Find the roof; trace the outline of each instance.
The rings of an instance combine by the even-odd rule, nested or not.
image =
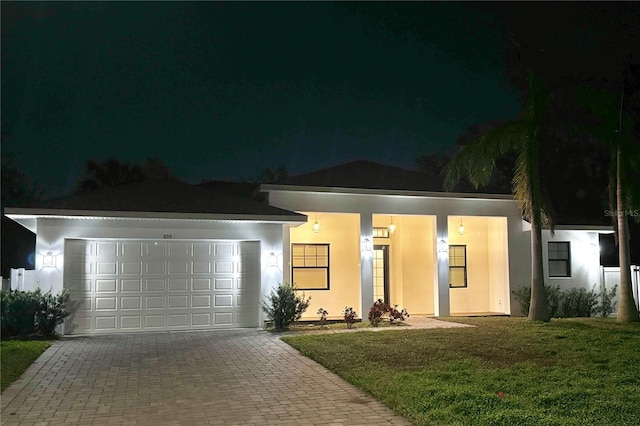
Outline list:
[[[179,219],[183,218],[223,220],[302,221],[306,221],[306,216],[246,198],[232,195],[201,186],[190,185],[173,180],[162,180],[158,181],[148,181],[108,188],[92,192],[77,194],[62,198],[38,202],[19,208],[9,208],[5,210],[8,216],[25,216],[29,215],[54,216],[134,217]]]
[[[365,189],[413,191],[443,191],[442,180],[423,173],[363,160],[359,160],[309,173],[291,177],[284,182],[285,185],[323,187],[360,188]]]

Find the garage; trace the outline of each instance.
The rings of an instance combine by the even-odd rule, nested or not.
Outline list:
[[[254,241],[205,240],[190,240],[64,239],[64,287],[70,291],[75,311],[64,323],[64,334],[80,334],[220,328],[257,327],[259,322],[260,268],[260,242]]]

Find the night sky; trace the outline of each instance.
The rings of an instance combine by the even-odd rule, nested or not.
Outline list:
[[[452,152],[459,137],[469,125],[515,116],[519,108],[518,98],[505,85],[501,28],[496,19],[469,3],[430,4],[419,31],[398,31],[383,25],[362,10],[370,5],[351,6],[333,3],[258,3],[152,2],[2,3],[2,151],[13,158],[18,168],[45,190],[45,198],[72,191],[87,159],[105,160],[112,157],[138,163],[151,156],[163,160],[177,176],[191,183],[214,179],[254,180],[264,168],[284,164],[292,175],[353,160],[366,159],[412,169],[419,154]]]

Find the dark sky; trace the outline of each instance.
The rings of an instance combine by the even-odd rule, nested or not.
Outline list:
[[[503,46],[498,22],[469,3],[429,4],[418,30],[388,28],[366,9],[374,4],[298,3],[141,2],[21,3],[2,2],[2,151],[13,157],[19,168],[46,190],[45,198],[72,190],[86,160],[115,158],[138,163],[151,156],[161,159],[181,178],[190,182],[213,179],[255,179],[263,168],[284,164],[292,175],[356,159],[366,159],[413,169],[418,154],[451,151],[457,139],[470,125],[513,116],[518,112],[518,97],[506,88],[503,77]],[[408,12],[398,3],[398,15]]]

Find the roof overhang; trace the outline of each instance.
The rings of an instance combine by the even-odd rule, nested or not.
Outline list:
[[[576,231],[595,232],[601,234],[609,234],[614,233],[613,226],[607,225],[556,225],[554,228],[555,231],[564,231],[562,230],[571,231]]]
[[[37,219],[93,220],[141,220],[186,221],[201,221],[221,223],[286,224],[302,224],[307,222],[307,216],[292,212],[292,215],[266,215],[232,214],[187,213],[165,212],[106,211],[84,210],[44,209],[20,208],[5,208],[5,216],[20,224],[34,233],[37,231]]]
[[[513,196],[506,194],[459,193],[447,192],[436,192],[420,191],[398,190],[374,189],[356,188],[334,187],[306,186],[267,184],[260,185],[260,192],[275,192],[308,193],[325,194],[330,193],[339,194],[362,195],[372,195],[402,197],[444,198],[455,199],[471,199],[494,200],[506,200],[513,201]]]

